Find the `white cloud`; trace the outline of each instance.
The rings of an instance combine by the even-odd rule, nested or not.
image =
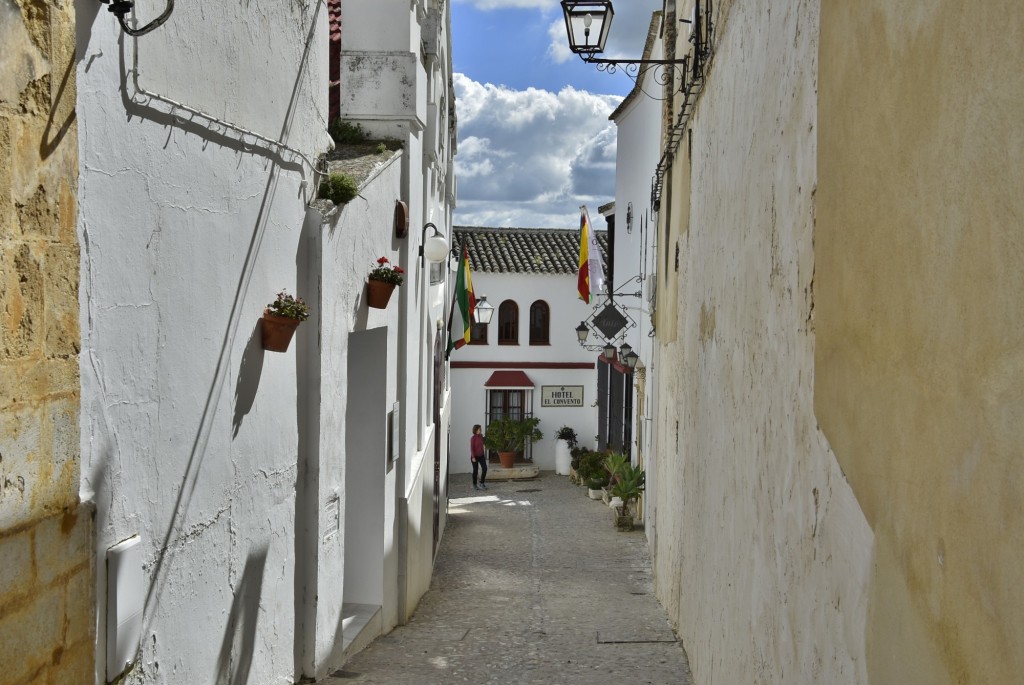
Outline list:
[[[547,51],[548,56],[555,64],[562,64],[576,57],[569,48],[569,44],[566,31],[564,20],[560,20],[551,23],[548,28],[548,33],[549,43]]]
[[[531,88],[522,91],[473,81],[461,73],[454,76],[460,141],[455,161],[459,192],[455,221],[460,225],[540,227],[575,227],[579,204],[589,204],[592,210],[614,198],[615,126],[607,118],[622,99],[616,96],[593,94],[568,87],[557,93]]]

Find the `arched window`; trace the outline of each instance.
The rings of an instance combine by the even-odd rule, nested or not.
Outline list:
[[[519,316],[517,304],[511,300],[506,300],[500,304],[498,312],[498,345],[518,345],[518,324]]]
[[[549,345],[549,332],[550,312],[548,304],[544,301],[538,300],[531,305],[530,312],[529,345]]]

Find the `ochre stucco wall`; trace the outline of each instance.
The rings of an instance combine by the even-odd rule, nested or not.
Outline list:
[[[1024,437],[1024,220],[1024,78],[1024,6],[1017,0],[965,3],[955,0],[914,3],[823,1],[821,13],[815,302],[818,341],[815,363],[815,410],[877,538],[868,630],[868,671],[872,683],[1020,683],[1024,657],[1024,482],[1021,478]]]
[[[78,156],[75,116],[75,32],[73,3],[0,0],[0,313],[0,683],[86,683],[92,680],[93,647],[91,511],[79,505],[78,247],[75,233]]]
[[[814,220],[816,168],[818,0],[776,4],[767,0],[736,0],[718,29],[715,55],[692,121],[692,153],[685,139],[673,164],[673,193],[687,200],[664,208],[680,247],[675,297],[678,309],[675,331],[657,329],[659,348],[653,372],[658,378],[657,483],[646,504],[654,509],[654,561],[657,593],[676,623],[697,683],[865,683],[865,633],[873,543],[869,527],[814,416]],[[661,243],[659,264],[675,268],[675,243]],[[659,309],[674,298],[658,296]]]

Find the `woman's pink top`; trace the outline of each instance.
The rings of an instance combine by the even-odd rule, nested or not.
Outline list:
[[[479,434],[474,434],[471,438],[470,446],[471,450],[471,457],[477,457],[485,455],[485,449],[483,436]]]

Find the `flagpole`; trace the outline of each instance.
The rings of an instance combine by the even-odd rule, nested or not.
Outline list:
[[[446,349],[445,356],[447,362],[450,358],[450,354],[452,350],[451,340],[452,333],[451,329],[456,301],[458,294],[458,271],[457,269],[455,282],[452,288],[452,296],[450,306],[449,315],[446,328],[447,334],[445,342]],[[465,255],[465,247],[466,239],[465,236],[460,246],[459,257],[459,269],[461,269],[462,261]]]

